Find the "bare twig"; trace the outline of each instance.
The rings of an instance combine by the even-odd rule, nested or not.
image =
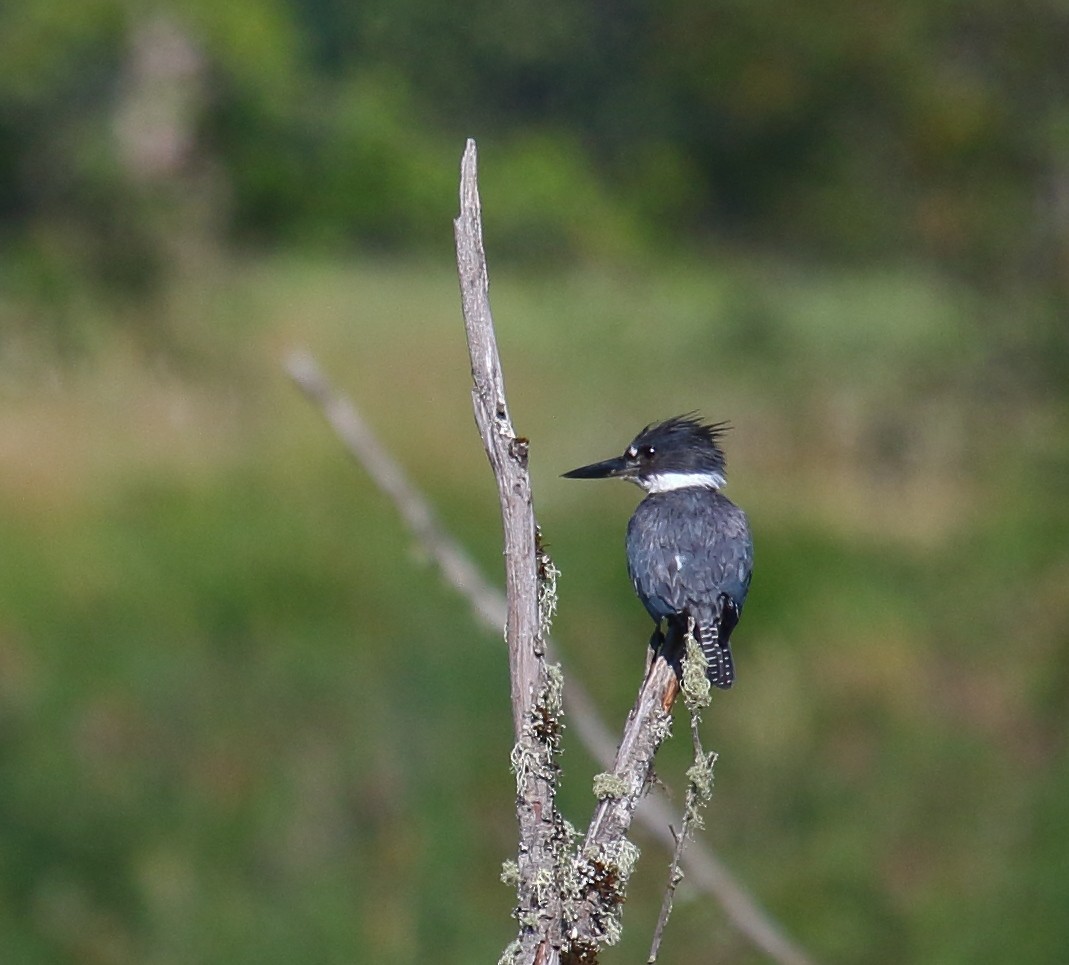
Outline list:
[[[560,957],[562,912],[559,875],[567,836],[555,803],[557,769],[556,758],[560,737],[560,671],[546,666],[542,627],[549,619],[540,607],[540,573],[553,566],[538,544],[528,468],[528,441],[516,436],[508,411],[489,300],[488,279],[483,243],[475,142],[469,139],[461,162],[460,213],[454,223],[460,289],[473,377],[472,395],[475,418],[497,483],[504,533],[507,614],[506,627],[516,745],[512,754],[517,786],[517,812],[520,836],[517,864],[518,936],[508,954],[515,963],[557,963]]]
[[[652,940],[650,953],[647,959],[647,965],[654,965],[658,958],[664,932],[673,907],[676,888],[684,876],[680,866],[687,838],[685,831],[675,834],[676,844],[670,865],[668,880],[662,906]]]
[[[768,914],[704,842],[695,840],[684,856],[682,864],[691,885],[714,896],[725,914],[738,930],[772,960],[782,965],[813,965],[809,956],[788,937],[780,925]],[[675,846],[675,839],[670,827],[673,817],[664,798],[651,796],[644,799],[637,815],[651,834],[671,852]]]
[[[406,472],[377,438],[367,422],[350,400],[333,389],[314,358],[306,352],[293,352],[287,361],[287,371],[295,383],[308,398],[321,409],[328,422],[349,453],[368,473],[378,488],[392,500],[409,530],[438,566],[444,580],[468,600],[478,621],[496,634],[506,625],[507,609],[503,593],[489,582],[470,557],[443,526],[425,497],[411,482]]]
[[[660,914],[654,933],[647,965],[656,963],[666,927],[673,908],[676,888],[684,876],[680,866],[687,843],[695,831],[703,827],[701,809],[711,796],[713,767],[717,754],[705,752],[700,735],[701,712],[710,702],[710,683],[707,676],[707,661],[693,634],[693,620],[690,620],[685,640],[685,654],[683,660],[682,689],[685,706],[689,714],[694,761],[687,773],[688,780],[683,815],[669,867],[667,884]]]

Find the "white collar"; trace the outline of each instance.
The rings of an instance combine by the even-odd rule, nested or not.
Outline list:
[[[643,479],[635,480],[637,484],[648,493],[660,493],[694,487],[718,490],[726,484],[726,479],[721,473],[711,472],[701,473],[669,472],[654,474]]]

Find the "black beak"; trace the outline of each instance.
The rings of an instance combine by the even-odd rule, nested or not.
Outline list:
[[[582,479],[594,479],[618,477],[626,474],[628,470],[628,462],[622,455],[611,459],[578,468],[561,475],[565,478]]]

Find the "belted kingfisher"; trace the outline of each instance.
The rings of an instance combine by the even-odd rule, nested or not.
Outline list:
[[[729,638],[739,619],[751,580],[753,548],[745,513],[720,492],[726,483],[724,455],[719,443],[728,423],[705,424],[690,413],[647,426],[636,436],[623,455],[564,473],[565,478],[623,478],[636,484],[648,493],[629,520],[626,543],[628,570],[637,595],[657,626],[649,644],[656,650],[665,643],[660,624],[667,620],[669,648],[680,646],[692,617],[695,637],[707,659],[709,682],[722,689],[730,688],[735,676]]]

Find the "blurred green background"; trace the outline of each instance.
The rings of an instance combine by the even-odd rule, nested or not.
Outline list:
[[[515,850],[505,656],[402,532],[394,512],[286,380],[281,362],[292,347],[309,347],[360,406],[479,561],[499,580],[501,547],[494,489],[472,422],[450,231],[463,138],[477,137],[495,312],[514,420],[530,440],[538,517],[562,573],[558,643],[616,728],[638,683],[649,625],[625,578],[622,537],[635,489],[560,481],[560,471],[619,452],[645,422],[695,408],[732,423],[729,493],[749,511],[756,538],[756,577],[736,646],[740,682],[707,713],[706,741],[721,754],[706,840],[819,962],[1055,962],[1069,949],[1069,410],[1069,15],[1050,0],[788,4],[784,0],[437,4],[433,0],[23,1],[0,6],[0,934],[4,961],[23,963],[392,963],[493,961],[514,932],[499,864]],[[683,885],[661,962],[760,962],[711,900]],[[612,962],[643,961],[660,902],[666,857],[646,846]],[[563,806],[576,824],[590,816],[593,762],[568,741]],[[659,771],[678,788],[687,741],[668,746]]]

